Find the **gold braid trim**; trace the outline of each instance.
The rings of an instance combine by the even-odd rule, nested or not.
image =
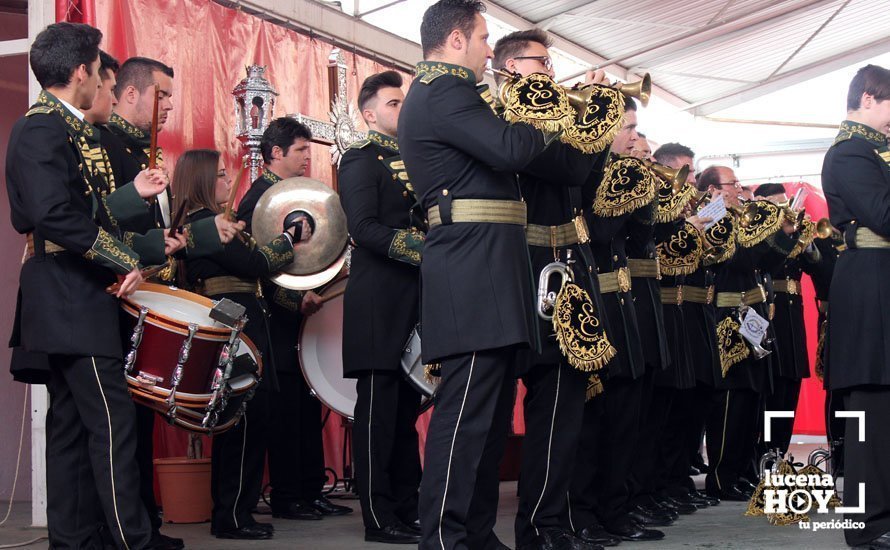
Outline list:
[[[750,248],[755,246],[780,229],[784,220],[784,216],[779,207],[769,201],[759,200],[749,204],[753,204],[757,207],[755,213],[748,220],[740,220],[738,227],[737,241],[739,245],[745,248]]]
[[[590,98],[583,113],[578,116],[573,123],[568,125],[560,138],[562,142],[588,154],[601,152],[610,146],[615,137],[621,128],[624,110],[624,97],[617,89],[610,87],[595,85],[589,88]]]
[[[718,323],[716,331],[721,368],[723,378],[725,378],[728,372],[731,367],[747,358],[750,354],[750,350],[739,333],[740,325],[732,316],[727,316]]]
[[[448,63],[440,62],[430,62],[424,61],[416,64],[415,69],[415,78],[419,78],[421,83],[425,84],[429,84],[436,79],[445,75],[451,75],[472,82],[475,86],[476,80],[476,76],[471,70],[465,67]]]
[[[594,214],[605,217],[616,217],[631,212],[648,204],[655,198],[657,182],[657,177],[638,159],[628,156],[614,158],[612,162],[607,166],[603,180],[597,188],[593,208]]]
[[[702,235],[690,222],[684,222],[671,232],[666,240],[662,240],[656,244],[656,252],[662,274],[674,276],[692,274],[699,266],[703,252]]]
[[[130,271],[138,267],[138,260],[123,250],[117,245],[118,241],[111,236],[105,229],[99,228],[96,239],[91,248],[84,253],[84,257],[89,260],[94,261],[98,258],[119,266],[123,267]]]
[[[367,139],[371,142],[373,142],[385,148],[395,152],[399,152],[399,146],[396,139],[381,133],[372,130],[368,132]]]
[[[818,339],[814,369],[817,377],[820,381],[824,381],[824,376],[825,364],[823,359],[823,355],[825,351],[825,346],[827,339],[828,321],[826,317],[819,326]]]
[[[509,122],[514,123],[519,122],[529,124],[545,132],[558,132],[572,125],[575,117],[575,112],[569,103],[568,97],[564,89],[559,86],[548,76],[541,73],[535,73],[507,82],[503,87],[504,118]]]
[[[582,287],[567,281],[561,289],[557,298],[552,319],[553,328],[561,351],[570,365],[582,372],[590,372],[598,370],[604,366],[617,354],[617,350],[612,346],[600,321],[596,314],[595,307],[588,293]]]
[[[589,401],[598,395],[602,394],[604,391],[604,387],[601,379],[599,375],[594,373],[589,376],[588,381],[587,387],[585,395],[585,401]]]
[[[712,265],[721,263],[726,261],[734,255],[736,248],[736,229],[737,225],[735,217],[728,211],[726,215],[704,232],[704,236],[707,243],[712,249],[708,256],[707,261],[703,260],[703,265]]]
[[[659,183],[657,193],[657,206],[655,216],[655,223],[667,223],[679,218],[683,209],[693,197],[696,191],[695,187],[685,182],[679,191],[675,191],[671,182],[659,177]]]
[[[800,237],[788,257],[788,258],[792,259],[798,256],[812,243],[816,236],[815,228],[816,229],[815,223],[808,219],[804,219],[802,226],[800,229]]]

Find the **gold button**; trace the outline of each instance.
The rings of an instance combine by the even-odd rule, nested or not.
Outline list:
[[[624,298],[619,298],[620,304],[623,305],[624,305],[624,302],[625,304]]]
[[[379,160],[383,160],[383,156],[382,155],[378,155],[377,159]]]
[[[618,255],[614,255],[613,257],[613,261],[618,261],[619,259]]]
[[[402,194],[402,196],[406,198],[408,197],[408,193],[407,191],[403,191]]]
[[[593,272],[593,268],[589,266],[588,267],[588,272],[591,273]]]
[[[397,180],[398,179],[396,174],[393,174],[392,177],[393,180]]]
[[[445,188],[442,192],[443,196],[447,196],[448,194],[448,190],[446,189]]]

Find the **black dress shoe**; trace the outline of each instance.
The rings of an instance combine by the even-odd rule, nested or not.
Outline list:
[[[702,474],[702,473],[699,469],[694,466],[689,466],[688,476],[693,477],[697,476]]]
[[[296,502],[290,502],[284,505],[272,505],[272,517],[279,518],[297,520],[322,520],[322,514],[315,508],[309,504]]]
[[[661,503],[653,495],[649,495],[640,502],[639,504],[647,511],[666,516],[672,520],[676,521],[679,517],[679,514],[675,508]]]
[[[603,550],[601,545],[589,542],[577,537],[572,533],[556,528],[543,530],[529,542],[518,546],[516,550]]]
[[[707,494],[710,496],[718,498],[721,500],[730,501],[745,502],[750,499],[750,495],[747,495],[734,486],[730,486],[722,490],[709,490]]]
[[[701,491],[695,491],[690,494],[694,497],[698,498],[706,502],[711,506],[716,506],[720,504],[720,499],[715,497],[710,496]]]
[[[415,532],[420,535],[421,529],[419,519],[416,519],[412,521],[406,521],[402,520],[401,522],[404,527],[411,531]]]
[[[255,521],[252,525],[257,528],[265,530],[271,533],[274,533],[274,525],[270,523],[256,522]]]
[[[333,503],[324,496],[321,496],[316,499],[306,504],[324,516],[340,516],[350,514],[353,512],[352,507],[337,505]]]
[[[678,513],[682,515],[688,515],[696,512],[698,508],[690,504],[683,503],[679,501],[672,497],[664,496],[659,502],[666,506],[672,507]]]
[[[216,529],[213,533],[217,538],[224,539],[253,540],[263,540],[272,538],[273,533],[267,529],[262,527],[257,524],[250,524],[238,528],[220,529]]]
[[[379,529],[375,528],[365,528],[365,541],[372,542],[378,542],[390,544],[416,544],[420,542],[420,534],[413,531],[403,525],[390,525]]]
[[[748,484],[744,482],[738,482],[733,486],[737,489],[742,493],[749,499],[751,498],[756,488],[753,488]]]
[[[651,526],[655,527],[672,525],[674,521],[670,516],[655,511],[651,511],[638,505],[634,505],[627,508],[627,515],[642,526],[647,527]]]
[[[603,546],[617,546],[621,540],[620,538],[609,534],[601,525],[595,524],[584,527],[576,532],[577,537],[586,542]]]
[[[699,500],[695,499],[688,493],[681,495],[673,495],[669,497],[680,503],[686,505],[693,506],[697,509],[701,509],[706,508],[709,506],[706,502]]]
[[[152,536],[149,542],[149,548],[152,550],[181,550],[185,547],[183,539],[176,538],[167,536],[155,531]]]
[[[609,523],[604,523],[604,527],[607,532],[620,538],[625,541],[649,541],[660,540],[664,538],[664,532],[657,530],[644,528],[627,516],[625,516]]]
[[[879,550],[890,549],[890,532],[886,532],[880,536],[875,539],[864,545],[859,545],[852,548],[858,549]]]

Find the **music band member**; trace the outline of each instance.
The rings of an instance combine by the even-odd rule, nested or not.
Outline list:
[[[655,189],[653,183],[638,179],[626,187],[610,185],[605,180],[606,165],[596,165],[583,189],[584,203],[591,206],[585,213],[591,233],[591,248],[594,254],[602,297],[610,329],[609,338],[617,351],[602,377],[601,387],[588,389],[590,397],[585,406],[581,437],[569,496],[570,518],[576,533],[583,539],[604,537],[603,533],[624,540],[658,540],[664,537],[664,532],[645,528],[628,515],[627,506],[629,494],[626,482],[632,463],[639,430],[642,384],[645,365],[627,265],[626,247],[628,218],[634,210],[654,197]],[[610,146],[610,162],[616,162],[620,155],[629,155],[638,137],[635,101],[627,97],[621,127]]]
[[[261,493],[270,415],[270,393],[274,391],[275,371],[271,364],[262,377],[239,423],[235,427],[213,436],[211,491],[213,502],[211,532],[219,539],[264,539],[273,537],[272,525],[258,522],[250,515]],[[219,252],[203,258],[186,260],[186,275],[189,286],[201,294],[214,299],[228,298],[244,306],[248,320],[243,331],[256,345],[261,357],[270,364],[269,327],[264,304],[258,294],[258,278],[274,272],[293,261],[293,243],[309,236],[309,226],[303,217],[286,220],[281,234],[267,244],[234,239]],[[222,212],[228,200],[232,182],[218,151],[201,149],[187,151],[178,159],[172,184],[177,189],[176,206],[185,205],[190,222],[213,217]]]
[[[828,317],[830,346],[826,377],[830,390],[845,390],[844,408],[849,411],[863,411],[865,429],[854,417],[846,420],[844,506],[865,506],[865,514],[846,514],[847,519],[864,522],[864,529],[845,529],[845,538],[848,545],[866,548],[890,548],[890,493],[886,473],[890,439],[881,421],[888,416],[888,383],[890,376],[885,349],[888,336],[884,314],[888,309],[884,299],[888,294],[887,273],[890,243],[890,224],[886,213],[890,210],[890,170],[887,135],[890,130],[890,71],[874,64],[860,68],[850,84],[847,99],[847,116],[834,143],[825,156],[822,172],[822,181],[828,205],[831,224],[843,233],[847,248],[838,258],[831,284]],[[863,503],[859,484],[865,483]]]
[[[118,333],[119,297],[130,295],[142,281],[139,256],[121,241],[122,235],[117,224],[131,221],[124,213],[139,213],[145,206],[135,193],[127,209],[108,211],[104,201],[111,193],[94,160],[101,152],[98,130],[83,120],[82,110],[90,108],[100,83],[99,30],[82,24],[60,23],[46,27],[36,38],[29,51],[30,66],[42,89],[36,104],[13,127],[8,145],[6,175],[12,222],[17,232],[28,235],[28,252],[21,271],[19,296],[11,345],[20,347],[27,353],[45,354],[51,374],[47,385],[51,403],[47,418],[47,515],[50,545],[55,548],[101,547],[95,519],[102,514],[117,547],[148,548],[152,528],[139,499],[139,481],[135,455],[135,415],[123,374],[121,340]],[[120,277],[120,288],[112,295],[105,290]],[[167,181],[162,181],[151,192],[161,192]]]
[[[365,528],[365,540],[388,543],[418,543],[420,538],[417,507],[421,470],[417,434],[415,426],[421,396],[401,373],[400,360],[407,338],[419,320],[419,267],[422,254],[425,228],[413,187],[406,175],[396,138],[398,117],[404,98],[401,75],[393,70],[367,77],[357,97],[359,109],[369,129],[368,138],[355,143],[343,156],[339,171],[340,199],[346,214],[350,237],[355,244],[344,302],[343,337],[343,376],[358,379],[353,429],[354,469]]]
[[[595,548],[594,544],[603,540],[582,541],[576,538],[568,522],[565,494],[569,487],[582,422],[587,383],[590,372],[603,367],[614,354],[614,348],[606,341],[604,350],[595,360],[592,353],[572,366],[560,350],[552,322],[541,321],[539,335],[542,345],[541,353],[525,353],[516,374],[522,379],[527,391],[524,402],[525,431],[520,476],[519,505],[514,527],[517,548],[551,548],[569,544],[573,548]],[[604,323],[598,282],[591,274],[595,267],[587,241],[586,223],[581,215],[582,205],[581,186],[585,184],[595,161],[609,153],[586,154],[566,144],[555,142],[519,172],[520,189],[528,209],[527,235],[533,275],[537,275],[549,264],[557,259],[574,272],[573,281],[587,294],[588,302],[594,306],[590,322],[593,327]],[[552,40],[540,28],[508,34],[496,42],[492,66],[525,76],[535,72],[554,76],[548,49]],[[570,325],[561,329],[566,337],[580,340]],[[580,234],[576,223],[584,226]],[[571,345],[567,338],[564,345]]]
[[[514,176],[545,148],[544,133],[524,123],[510,125],[498,118],[476,89],[492,54],[481,2],[468,0],[441,0],[426,10],[420,29],[425,62],[417,63],[416,76],[403,103],[398,129],[400,152],[431,226],[423,251],[421,321],[425,335],[422,350],[424,364],[441,362],[441,377],[427,439],[419,505],[422,535],[419,548],[504,548],[493,533],[498,499],[498,465],[505,447],[514,387],[514,368],[519,348],[538,343],[532,300],[533,293],[524,229],[526,214]]]
[[[272,394],[272,412],[269,443],[270,499],[273,517],[300,520],[319,520],[326,515],[341,515],[351,513],[351,508],[333,504],[321,494],[326,480],[322,439],[321,403],[311,394],[300,369],[297,347],[303,316],[313,315],[321,306],[323,300],[313,291],[300,292],[279,286],[267,278],[262,279],[262,291],[267,301],[275,369],[278,382],[278,390]],[[260,145],[265,167],[238,204],[237,218],[247,223],[250,231],[256,204],[263,194],[281,180],[304,175],[310,158],[311,133],[306,126],[289,117],[282,117],[272,121],[264,132]]]

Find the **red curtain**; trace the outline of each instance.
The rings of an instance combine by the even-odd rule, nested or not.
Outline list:
[[[94,0],[55,0],[56,21],[59,22],[65,21],[75,23],[83,23],[96,26],[96,12]]]

